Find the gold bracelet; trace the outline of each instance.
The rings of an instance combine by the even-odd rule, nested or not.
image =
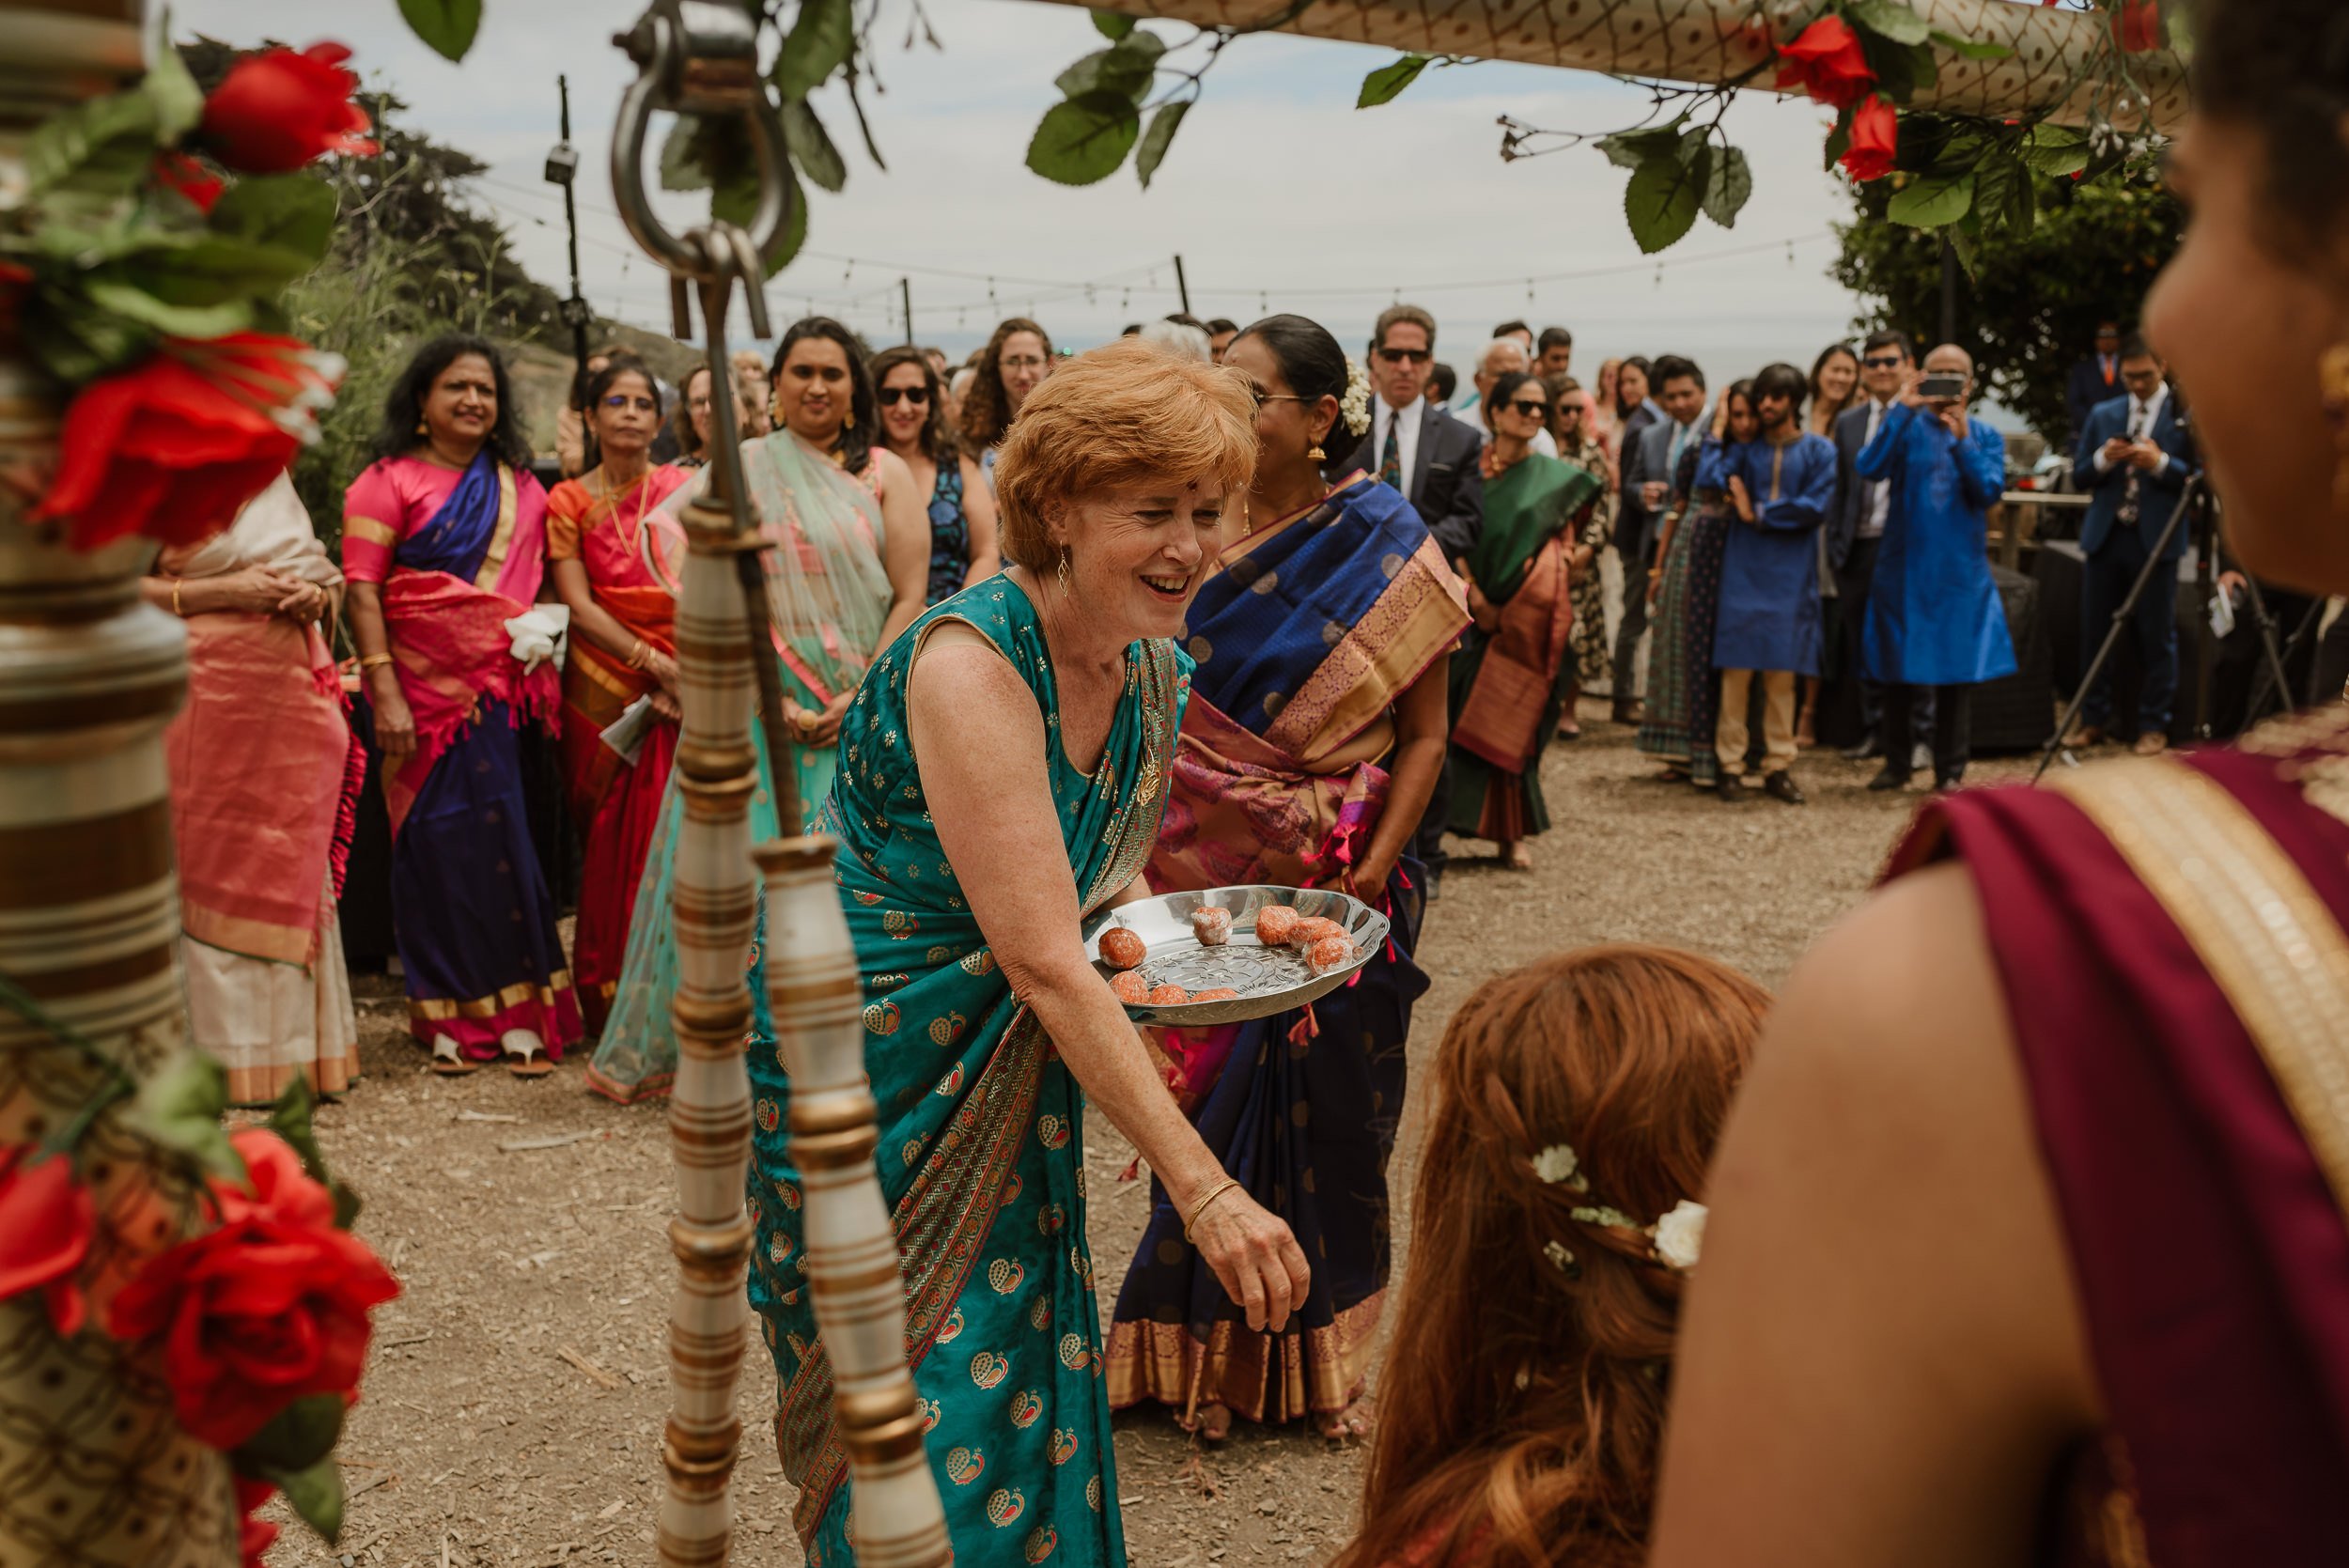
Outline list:
[[[629,666],[632,669],[642,670],[646,667],[648,651],[647,644],[641,638],[636,640],[628,660]]]
[[[363,656],[359,659],[359,670],[364,673],[374,668],[395,664],[395,657],[389,652]]]
[[[172,581],[171,596],[172,603],[172,612],[176,617],[185,618],[185,614],[181,602],[181,590],[183,578],[174,577]]]
[[[1222,1181],[1213,1187],[1194,1204],[1184,1221],[1184,1237],[1187,1243],[1191,1240],[1192,1228],[1209,1205],[1226,1191],[1243,1186],[1238,1179],[1226,1176]]]

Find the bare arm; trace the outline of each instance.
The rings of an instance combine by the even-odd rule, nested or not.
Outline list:
[[[969,567],[964,584],[975,583],[994,575],[1002,569],[998,520],[993,494],[977,465],[967,458],[959,458],[963,480],[963,505],[968,531]]]
[[[353,638],[362,659],[362,679],[371,706],[376,742],[388,770],[404,762],[416,746],[412,719],[394,666],[382,658],[390,653],[388,633],[382,615],[380,585],[372,582],[352,581],[348,583],[348,614]]]
[[[1679,1338],[1653,1568],[1999,1568],[2030,1560],[2037,1511],[2058,1455],[2099,1421],[2062,1244],[1973,883],[1960,866],[1906,877],[1829,933],[1796,971],[1757,1050],[1709,1178],[1707,1240]]]
[[[184,580],[168,574],[148,576],[141,580],[141,595],[149,605],[186,617],[216,613],[279,613],[298,622],[315,620],[331,606],[333,595],[325,588],[265,566],[251,565],[227,573]]]
[[[871,451],[871,461],[879,466],[882,490],[882,562],[892,587],[892,603],[873,654],[877,658],[926,608],[930,534],[926,513],[910,470],[896,455],[878,446]]]
[[[1050,788],[1045,727],[1034,694],[995,648],[973,630],[950,623],[930,639],[913,668],[908,726],[938,835],[981,929],[1018,997],[1032,1007],[1087,1095],[1148,1159],[1180,1215],[1188,1216],[1223,1182],[1226,1174],[1171,1097],[1124,1010],[1087,960],[1080,935],[1079,897]],[[1193,1240],[1255,1329],[1282,1327],[1308,1285],[1308,1265],[1288,1229],[1237,1188],[1214,1195],[1193,1227]]]
[[[1389,768],[1391,779],[1388,798],[1365,854],[1349,872],[1346,885],[1356,896],[1375,902],[1397,862],[1413,838],[1434,791],[1444,761],[1449,731],[1448,653],[1439,657],[1395,702],[1397,744]]]

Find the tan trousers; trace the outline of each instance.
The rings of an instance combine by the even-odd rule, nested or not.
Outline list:
[[[1716,735],[1716,750],[1722,773],[1732,778],[1744,776],[1750,735],[1747,720],[1751,682],[1758,672],[1748,670],[1720,671],[1721,692]],[[1759,671],[1764,691],[1766,757],[1763,769],[1765,776],[1788,769],[1797,755],[1794,736],[1797,675],[1791,671]]]

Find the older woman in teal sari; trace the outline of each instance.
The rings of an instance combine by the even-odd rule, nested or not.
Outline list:
[[[1082,1116],[1088,1101],[1128,1136],[1180,1203],[1195,1241],[1254,1327],[1282,1326],[1312,1278],[1292,1234],[1227,1176],[1170,1096],[1148,1049],[1084,955],[1082,917],[1142,894],[1141,874],[1156,838],[1191,665],[1171,642],[1203,577],[1227,497],[1236,505],[1253,463],[1252,404],[1237,375],[1123,342],[1074,360],[1029,397],[995,468],[1006,543],[1019,566],[933,607],[875,663],[842,724],[841,769],[818,824],[841,841],[835,870],[863,972],[867,1071],[881,1120],[879,1169],[905,1274],[907,1346],[957,1562],[969,1568],[1126,1561],[1086,1224]],[[785,1137],[790,1091],[770,1040],[750,1048],[756,1131],[749,1199],[758,1231],[749,1292],[780,1375],[777,1437],[810,1564],[841,1568],[854,1558],[854,1530],[829,1363],[807,1293],[801,1188]]]
[[[1451,831],[1494,841],[1510,869],[1532,870],[1529,840],[1548,829],[1549,817],[1539,779],[1540,759],[1575,680],[1570,649],[1572,551],[1605,486],[1598,475],[1531,450],[1532,437],[1547,427],[1552,403],[1543,380],[1515,371],[1499,378],[1487,401],[1494,434],[1481,455],[1486,489],[1484,531],[1470,559],[1470,605],[1477,625],[1452,665],[1454,805]]]

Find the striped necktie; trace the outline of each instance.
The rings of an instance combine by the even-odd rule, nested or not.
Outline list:
[[[1399,491],[1403,491],[1398,431],[1401,414],[1396,412],[1391,414],[1379,461],[1379,481]]]

